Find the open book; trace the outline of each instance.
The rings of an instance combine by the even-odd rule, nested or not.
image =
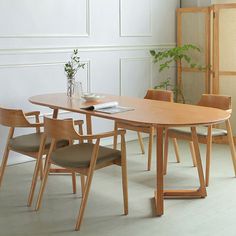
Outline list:
[[[110,102],[99,104],[94,105],[85,107],[83,107],[80,109],[91,110],[107,113],[111,114],[123,112],[127,111],[134,110],[134,108],[128,107],[123,107],[118,105],[118,102],[114,101],[115,102]]]

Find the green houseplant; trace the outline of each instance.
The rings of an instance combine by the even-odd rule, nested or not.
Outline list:
[[[153,63],[159,63],[159,72],[161,72],[165,70],[170,68],[170,66],[174,61],[180,67],[182,67],[182,63],[185,61],[190,68],[198,68],[199,70],[203,70],[203,67],[194,62],[192,57],[188,54],[192,51],[196,51],[200,53],[200,49],[196,46],[192,44],[186,44],[182,46],[176,46],[176,47],[164,50],[154,51],[156,50],[150,50],[150,53],[153,58]],[[170,82],[170,78],[167,78],[167,79],[159,84],[159,85],[155,86],[155,88],[170,89],[173,91],[175,96],[176,100],[180,97],[183,103],[185,103],[185,98],[183,92],[183,88],[182,81],[178,84],[174,86]]]
[[[85,64],[80,62],[80,58],[78,54],[78,49],[74,49],[70,59],[64,66],[64,70],[66,74],[67,78],[67,93],[68,97],[72,97],[73,93],[74,95],[75,85],[75,76],[80,68],[84,68]]]

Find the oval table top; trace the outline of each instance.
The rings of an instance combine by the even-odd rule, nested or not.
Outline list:
[[[60,109],[79,113],[88,114],[95,116],[119,121],[123,121],[135,123],[139,123],[143,125],[166,126],[189,126],[213,124],[220,123],[229,118],[231,113],[220,109],[184,104],[167,102],[123,96],[119,96],[103,94],[104,97],[96,101],[85,101],[82,99],[70,98],[64,93],[54,93],[52,94],[42,94],[28,98],[31,103],[52,108],[53,109]],[[110,114],[94,111],[85,110],[80,108],[107,102],[117,101],[121,107],[122,106],[134,108],[134,110],[124,112],[120,113]]]

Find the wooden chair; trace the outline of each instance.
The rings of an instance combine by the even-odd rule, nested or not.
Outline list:
[[[231,127],[229,119],[225,121],[226,129],[227,130],[214,128],[210,125],[207,127],[203,126],[201,127],[197,127],[198,140],[200,143],[207,144],[206,149],[206,174],[205,172],[206,180],[206,186],[209,185],[210,165],[212,145],[212,138],[216,141],[223,138],[223,137],[227,136],[230,147],[234,170],[236,176],[236,157],[232,134],[231,131]],[[189,127],[178,127],[174,128],[169,128],[166,132],[165,148],[164,159],[164,172],[166,173],[167,168],[168,148],[168,138],[172,138],[174,143],[175,151],[176,156],[179,158],[179,151],[177,141],[177,139],[189,140],[190,148],[194,166],[196,166],[195,155],[191,135],[191,131]],[[216,108],[226,110],[230,113],[232,112],[231,105],[231,97],[227,96],[211,94],[203,94],[198,104],[199,106],[203,106]]]
[[[73,120],[61,120],[46,118],[45,116],[44,121],[45,132],[44,133],[44,140],[48,137],[52,139],[52,141],[48,155],[46,159],[46,165],[43,180],[41,184],[36,206],[36,210],[40,209],[43,194],[48,177],[48,173],[50,169],[51,163],[55,163],[55,164],[79,173],[82,175],[87,176],[79,212],[76,224],[75,230],[79,230],[83,218],[84,212],[88,197],[94,172],[94,170],[101,169],[101,168],[115,164],[121,166],[122,172],[123,197],[124,203],[124,214],[128,215],[128,200],[127,181],[126,158],[125,135],[125,130],[116,131],[93,135],[80,135],[75,129]],[[114,136],[115,135],[121,135],[121,151],[101,146],[100,145],[100,139]],[[81,142],[73,145],[55,150],[55,142],[60,139],[75,140],[80,140]],[[95,140],[95,144],[82,142],[84,140],[90,141]]]
[[[43,123],[39,123],[39,119],[40,111],[34,111],[25,113],[21,110],[17,109],[12,109],[0,108],[0,123],[1,125],[9,127],[9,132],[2,161],[0,173],[0,186],[1,186],[3,178],[7,163],[9,152],[12,151],[35,158],[37,159],[38,167],[40,171],[40,178],[42,179],[43,175],[43,171],[42,156],[48,152],[52,140],[48,139],[44,140],[43,144],[42,139],[43,134],[40,130],[40,127],[43,127]],[[14,136],[14,132],[16,128],[35,128],[36,132],[31,133],[23,135]],[[32,182],[28,199],[28,205],[31,205],[36,182],[37,180],[36,172],[34,172],[33,180]],[[62,147],[68,145],[68,140],[59,140],[57,143],[57,147]],[[76,184],[75,173],[72,173],[72,177],[73,193],[77,192],[76,191]],[[35,117],[35,122],[31,123],[26,117],[33,116]],[[82,127],[83,121],[78,121],[81,131]]]
[[[154,132],[155,131],[153,126],[141,126],[129,123],[121,122],[115,122],[115,130],[117,130],[120,128],[126,129],[128,130],[137,131],[138,138],[142,153],[143,154],[145,154],[143,141],[140,132],[147,133],[149,134],[149,140],[148,155],[148,159],[147,170],[150,170],[151,168],[152,149]],[[173,102],[173,92],[171,91],[163,90],[149,89],[146,94],[144,98],[144,99],[148,99],[162,101]],[[115,135],[114,140],[114,147],[116,150],[117,146],[117,138]]]

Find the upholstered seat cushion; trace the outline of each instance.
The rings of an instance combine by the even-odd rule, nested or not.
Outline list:
[[[191,131],[190,127],[174,127],[176,128],[171,128],[168,130],[172,131],[170,130],[177,132],[189,134],[191,133]],[[208,130],[208,128],[203,126],[198,126],[200,127],[196,127],[197,133],[198,135],[203,136],[207,136]],[[217,136],[226,135],[227,133],[227,131],[223,129],[221,129],[213,128],[212,131],[212,136]]]
[[[78,144],[58,149],[53,152],[51,158],[54,163],[60,166],[65,167],[78,168],[85,167],[89,167],[90,161],[92,156],[92,152],[94,147],[94,144],[86,143],[81,143],[83,144]],[[97,161],[97,164],[100,164],[104,162],[116,160],[121,158],[121,152],[118,150],[111,149],[106,147],[100,146],[99,149]]]
[[[32,134],[28,134],[15,137],[11,139],[9,144],[10,148],[17,151],[28,152],[38,152],[39,150],[40,143],[41,141],[42,133],[30,133]],[[57,142],[57,147],[63,147],[68,145],[70,143],[66,140],[61,140]],[[46,141],[45,145],[45,149],[49,149],[51,142],[49,138],[47,138]]]

